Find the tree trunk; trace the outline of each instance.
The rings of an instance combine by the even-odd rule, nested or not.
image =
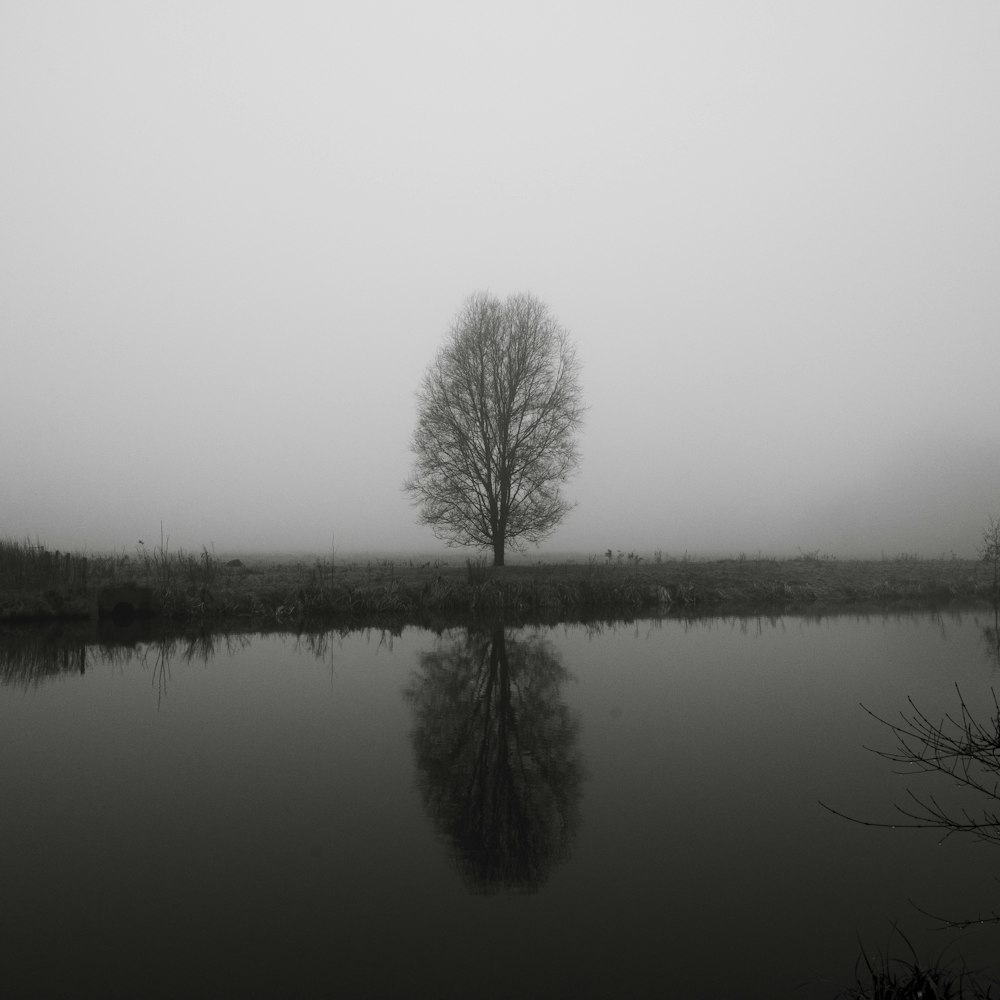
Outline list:
[[[504,541],[502,537],[495,537],[493,542],[494,556],[494,566],[504,566]]]

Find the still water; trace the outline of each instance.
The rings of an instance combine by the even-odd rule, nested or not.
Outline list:
[[[958,710],[957,683],[968,705],[989,722],[1000,672],[992,611],[942,615],[682,621],[470,631],[233,636],[199,641],[0,644],[0,994],[16,996],[660,997],[831,998],[855,981],[859,946],[909,957],[894,922],[927,960],[960,956],[971,966],[1000,972],[1000,927],[942,931],[917,908],[958,919],[1000,909],[1000,847],[935,831],[871,828],[832,815],[819,802],[870,820],[891,820],[907,791],[943,791],[930,776],[905,776],[864,746],[892,749],[892,735],[859,706],[895,718],[910,698],[931,717]]]

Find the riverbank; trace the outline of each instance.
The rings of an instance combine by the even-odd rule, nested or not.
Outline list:
[[[600,560],[494,567],[482,560],[424,562],[381,560],[333,565],[330,561],[220,561],[205,549],[200,554],[166,553],[90,557],[47,551],[41,546],[5,542],[0,543],[0,622],[13,623],[92,618],[111,611],[147,613],[156,618],[219,624],[232,620],[262,620],[283,625],[392,620],[422,623],[433,617],[478,617],[501,614],[518,617],[602,617],[648,613],[747,613],[813,609],[843,610],[881,608],[901,605],[931,607],[986,601],[995,595],[992,568],[975,560],[901,558],[859,561],[807,556],[783,560],[759,557],[712,560]]]

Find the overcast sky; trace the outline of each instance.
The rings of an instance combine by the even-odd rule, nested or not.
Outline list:
[[[975,554],[984,521],[1000,507],[1000,3],[987,2],[509,2],[58,2],[2,0],[0,17],[0,534],[95,551],[159,541],[161,520],[173,546],[234,550],[321,550],[384,552],[441,549],[400,488],[410,468],[416,387],[467,295],[530,292],[543,300],[576,341],[587,405],[580,474],[566,488],[578,505],[541,553],[614,549],[694,553]]]

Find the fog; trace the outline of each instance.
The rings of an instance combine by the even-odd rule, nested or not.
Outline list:
[[[1000,512],[1000,114],[1000,7],[993,2],[667,3],[70,3],[8,0],[0,6],[0,536],[37,538],[54,548],[122,549],[169,533],[172,546],[230,551],[329,551],[444,551],[400,490],[410,467],[416,386],[468,294],[529,292],[544,300],[577,344],[587,407],[580,472],[566,487],[577,506],[540,554],[616,549],[698,554],[775,553],[974,555],[987,515]]]

